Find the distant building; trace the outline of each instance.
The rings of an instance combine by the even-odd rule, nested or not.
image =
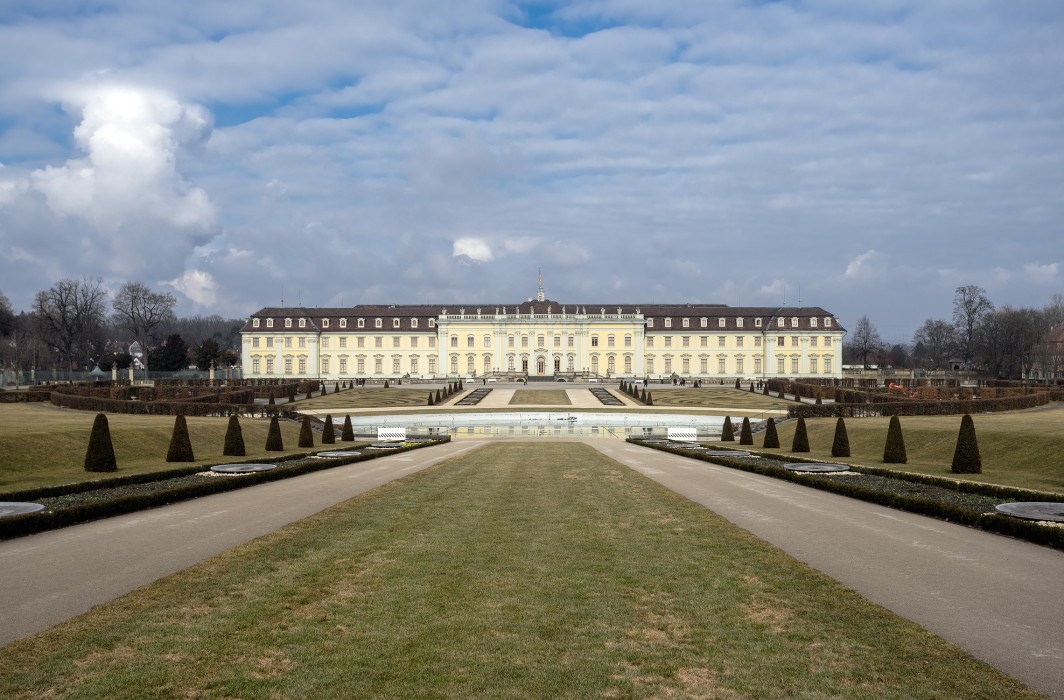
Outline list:
[[[251,316],[242,329],[242,362],[244,378],[319,378],[323,380],[480,377],[500,375],[536,378],[611,377],[644,378],[674,377],[689,379],[840,378],[843,329],[832,314],[819,307],[732,307],[710,304],[570,304],[545,299],[541,282],[537,298],[518,304],[365,305],[340,308],[264,308]]]

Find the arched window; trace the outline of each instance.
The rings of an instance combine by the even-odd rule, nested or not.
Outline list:
[[[598,355],[593,355],[591,358],[591,371],[598,374],[599,368],[599,360]]]
[[[626,355],[624,359],[624,374],[632,374],[632,358],[630,355]]]
[[[607,359],[607,371],[611,374],[616,373],[615,358],[613,355],[609,355]]]

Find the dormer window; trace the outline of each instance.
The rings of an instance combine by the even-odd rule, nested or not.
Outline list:
[[[434,318],[430,318],[429,320],[428,318],[428,327],[432,328],[435,327],[435,320]]]
[[[400,319],[398,318],[393,318],[393,328],[400,328]]]
[[[323,319],[322,322],[322,327],[325,328],[329,328],[330,323],[329,319]]]
[[[375,321],[375,328],[379,329],[383,327],[383,322],[381,318],[376,318]]]
[[[260,320],[257,318],[253,319],[252,320],[252,324],[253,328],[259,328],[260,326]]]
[[[798,317],[792,317],[791,322],[791,327],[793,328],[797,328],[799,324],[799,320]]]
[[[704,317],[700,319],[700,325],[703,329],[708,327],[708,319]]]
[[[346,328],[347,326],[347,319],[345,318],[341,318],[339,322],[340,329],[341,328]]]
[[[817,318],[813,317],[810,320],[810,325],[813,329],[817,327]]]
[[[726,327],[726,319],[722,317],[718,319],[718,328],[722,328]]]
[[[359,328],[364,328],[365,326],[365,319],[361,318],[358,318],[356,324],[358,329]]]
[[[754,321],[754,325],[759,328],[762,327],[762,319],[760,318],[755,318]]]
[[[286,318],[284,323],[284,327],[287,328],[291,328],[292,326],[292,319],[290,318]]]
[[[824,320],[824,327],[831,327],[832,325],[832,319],[829,317],[825,317]]]
[[[411,326],[411,328],[417,328],[418,326],[418,319],[414,318],[412,318],[410,322]]]
[[[664,325],[667,329],[671,327],[671,318],[665,318],[664,321]]]
[[[654,319],[652,318],[648,318],[647,321],[647,327],[651,329],[654,325]]]
[[[306,319],[300,318],[298,322],[298,326],[301,328],[305,328],[306,326]]]
[[[742,318],[737,318],[736,321],[736,326],[741,329],[744,325],[744,319]]]
[[[683,318],[682,321],[682,327],[687,329],[690,325],[690,319],[688,318]]]

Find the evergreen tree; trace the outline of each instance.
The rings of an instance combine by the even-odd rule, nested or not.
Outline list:
[[[837,421],[831,452],[832,457],[841,458],[847,458],[851,457],[847,431],[843,417],[840,416]]]
[[[749,418],[744,416],[740,433],[740,439],[739,444],[752,446],[753,444],[751,424]]]
[[[309,416],[304,416],[301,425],[298,441],[298,447],[303,448],[310,448],[314,447],[313,434]]]
[[[798,417],[796,429],[792,442],[791,451],[796,453],[800,452],[805,453],[810,452],[810,448],[809,443],[806,423],[804,417]]]
[[[723,442],[735,442],[734,429],[729,416],[725,416],[720,440]]]
[[[335,436],[335,431],[331,414],[327,414],[323,431],[322,440],[321,439],[322,444],[335,444],[336,441]]]
[[[341,435],[341,441],[350,442],[354,440],[353,427],[351,422],[350,415],[346,415]]]
[[[224,441],[223,456],[246,456],[245,445],[242,434],[242,430],[237,415],[232,415],[229,419],[226,433]]]
[[[184,415],[178,414],[176,417],[171,439],[166,458],[166,462],[191,462],[195,461],[188,431],[186,419]]]
[[[265,448],[266,451],[284,451],[282,436],[279,425],[278,417],[275,415],[271,417]]]
[[[767,419],[763,447],[767,449],[770,448],[779,448],[780,446],[778,435],[773,416]]]
[[[952,464],[952,472],[962,474],[976,474],[982,471],[981,459],[973,420],[969,414],[965,414],[962,419]]]
[[[899,418],[895,414],[890,420],[886,442],[884,450],[883,462],[890,464],[903,464],[907,463],[907,459],[905,445]]]
[[[117,470],[117,465],[109,430],[108,420],[104,413],[98,413],[93,422],[84,463],[84,470],[91,472],[108,472]]]

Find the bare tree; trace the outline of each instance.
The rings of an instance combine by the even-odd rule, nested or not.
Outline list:
[[[14,329],[15,315],[9,300],[7,296],[0,290],[0,339],[10,335]]]
[[[882,340],[877,330],[865,314],[858,320],[848,344],[855,358],[860,358],[863,367],[867,368],[869,355],[875,355],[879,353],[883,345]]]
[[[102,325],[104,320],[106,292],[102,287],[102,280],[86,278],[80,281],[69,279],[62,280],[49,289],[37,293],[34,302],[34,310],[44,341],[58,353],[58,359],[66,364],[68,370],[72,371],[75,362],[89,358],[103,347]]]
[[[972,360],[974,352],[973,347],[978,326],[985,316],[994,310],[994,306],[987,296],[984,289],[976,285],[968,285],[956,288],[955,293],[953,319],[957,329],[959,345],[964,361],[969,364]]]
[[[924,323],[915,333],[913,339],[913,352],[927,369],[936,369],[945,368],[951,356],[957,352],[958,343],[956,330],[954,326],[945,321],[936,319],[927,319]]]
[[[130,332],[136,341],[140,344],[146,369],[147,365],[149,343],[155,339],[154,331],[164,325],[176,321],[173,310],[177,300],[172,294],[166,293],[154,292],[141,282],[127,282],[118,291],[112,303],[114,311],[113,318],[115,325]]]

